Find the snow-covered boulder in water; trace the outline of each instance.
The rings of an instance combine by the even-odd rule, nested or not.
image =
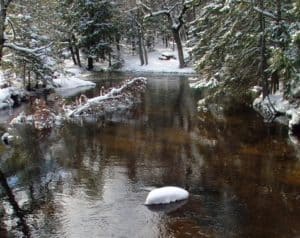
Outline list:
[[[184,200],[188,198],[189,196],[189,192],[184,189],[179,187],[171,186],[165,186],[167,187],[163,187],[152,190],[148,195],[145,202],[145,205],[162,204],[167,204],[173,202]]]
[[[298,110],[292,110],[292,109],[287,112],[287,113],[291,118],[289,122],[289,127],[291,135],[292,134],[299,134],[300,130],[300,111]]]
[[[5,133],[1,136],[1,138],[2,142],[6,145],[10,145],[13,141],[14,137],[7,132]]]

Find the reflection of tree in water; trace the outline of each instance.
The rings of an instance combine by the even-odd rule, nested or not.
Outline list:
[[[198,151],[204,156],[204,165],[199,172],[200,176],[198,182],[194,184],[196,193],[199,186],[203,190],[197,192],[203,196],[203,202],[210,217],[208,221],[200,220],[200,225],[209,222],[218,222],[223,225],[218,232],[226,231],[245,236],[249,236],[256,232],[269,237],[274,236],[280,230],[292,235],[290,228],[292,225],[295,231],[299,231],[299,222],[293,222],[292,217],[299,213],[295,197],[297,188],[283,183],[282,178],[289,173],[291,168],[299,164],[292,158],[296,157],[293,148],[287,145],[280,127],[271,126],[267,129],[264,123],[252,113],[244,112],[244,114],[236,116],[227,114],[224,118],[213,117],[209,114],[202,114],[198,125],[199,129],[198,135],[202,140],[197,147]],[[215,190],[215,194],[208,195]],[[206,201],[205,197],[211,198]],[[209,141],[214,142],[209,145]]]
[[[50,211],[53,204],[53,195],[49,185],[56,186],[58,181],[53,182],[53,178],[55,169],[52,162],[47,160],[47,140],[41,140],[41,135],[37,133],[29,128],[21,128],[19,132],[21,136],[21,141],[17,144],[12,157],[3,162],[1,166],[4,170],[0,172],[1,185],[9,203],[14,212],[15,217],[19,220],[17,230],[12,231],[9,227],[7,232],[17,232],[18,228],[23,234],[23,236],[28,237],[32,234],[35,228],[31,226],[35,223],[39,224],[39,228],[46,224],[48,219],[52,220],[53,217]],[[14,220],[14,218],[8,215],[6,219]],[[43,216],[37,215],[40,211],[44,212]],[[52,228],[54,232],[57,226]],[[8,180],[11,181],[9,186]],[[30,222],[30,226],[26,225]]]
[[[32,233],[43,232],[40,236],[59,233],[65,223],[60,216],[64,216],[65,208],[60,195],[69,196],[73,199],[79,194],[85,198],[102,202],[105,191],[105,185],[112,185],[114,189],[129,186],[150,186],[177,185],[188,188],[192,195],[188,203],[177,211],[163,215],[161,228],[166,236],[174,236],[190,230],[193,237],[209,234],[228,234],[234,236],[251,236],[251,230],[265,228],[257,233],[275,237],[271,231],[281,229],[292,237],[291,227],[298,233],[300,225],[297,217],[299,210],[296,199],[298,191],[293,184],[287,184],[283,179],[297,164],[292,158],[295,154],[282,138],[282,132],[267,128],[258,120],[247,114],[239,115],[238,118],[231,114],[216,118],[208,114],[197,114],[186,80],[160,80],[155,78],[149,82],[144,107],[136,111],[137,115],[124,123],[109,123],[105,125],[86,123],[82,125],[66,124],[62,130],[50,133],[46,139],[27,129],[23,131],[24,143],[19,144],[12,158],[6,161],[2,167],[8,180],[13,174],[18,177],[17,187],[27,194],[27,199],[24,205],[20,201],[19,192],[10,185],[17,204],[26,211],[24,218],[30,225],[29,229]],[[112,173],[122,173],[120,177]],[[118,196],[118,190],[112,194]],[[120,184],[110,184],[115,182]],[[20,225],[19,230],[23,229]]]
[[[0,182],[5,194],[7,197],[8,201],[12,208],[14,212],[14,213],[18,219],[19,220],[18,223],[21,228],[22,234],[23,232],[24,237],[30,237],[30,230],[25,218],[25,213],[20,207],[17,202],[13,193],[7,182],[6,178],[2,171],[0,169]]]

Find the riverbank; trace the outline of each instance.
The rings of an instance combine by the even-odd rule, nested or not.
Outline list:
[[[288,126],[290,135],[300,136],[300,101],[296,99],[292,100],[285,99],[283,92],[279,90],[275,93],[269,95],[263,99],[262,92],[261,94],[262,88],[258,86],[255,86],[249,90],[245,93],[245,97],[252,101],[251,105],[254,110],[261,115],[266,123],[269,123],[275,121],[282,124]],[[190,88],[195,89],[201,91],[208,91],[212,90],[214,93],[210,94],[198,101],[198,110],[208,111],[208,102],[211,97],[217,97],[218,94],[230,94],[232,93],[223,89],[222,83],[215,78],[208,79],[202,79],[189,77],[189,82]],[[241,95],[236,95],[235,97],[241,97]],[[223,107],[219,105],[221,109]]]

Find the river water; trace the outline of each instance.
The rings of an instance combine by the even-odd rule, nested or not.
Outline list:
[[[113,118],[111,122],[103,123],[86,122],[78,123],[66,123],[64,127],[41,133],[36,132],[27,127],[19,129],[21,143],[10,149],[1,148],[1,181],[2,187],[0,191],[0,237],[122,237],[126,238],[167,237],[300,237],[300,147],[292,142],[288,136],[286,128],[275,124],[266,125],[258,115],[250,109],[215,110],[211,113],[197,113],[196,102],[200,95],[190,90],[186,76],[152,76],[149,79],[143,102],[124,116]],[[163,207],[154,211],[143,205],[150,188],[172,185],[184,187],[190,192],[190,198],[186,203],[176,204],[171,207]],[[93,79],[108,87],[120,79],[130,77],[126,75],[105,77],[97,75]],[[90,96],[97,93],[98,88],[85,92]]]

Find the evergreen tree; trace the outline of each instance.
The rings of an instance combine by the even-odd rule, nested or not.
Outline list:
[[[297,8],[297,4],[290,0],[280,1],[261,0],[253,1],[243,1],[215,0],[213,1],[200,1],[198,6],[196,19],[192,24],[190,35],[190,41],[193,45],[194,49],[193,53],[196,59],[196,69],[208,78],[214,77],[240,92],[242,88],[246,89],[251,85],[258,84],[262,85],[264,89],[264,97],[274,88],[278,87],[278,80],[284,82],[286,92],[290,81],[297,76],[296,57],[298,53],[295,39],[299,30],[299,24],[296,17]]]
[[[79,46],[87,57],[88,61],[88,66],[86,67],[90,70],[93,69],[93,60],[98,58],[105,59],[108,57],[108,59],[111,65],[112,43],[115,41],[116,29],[115,25],[113,21],[113,17],[114,5],[110,1],[84,0],[79,0],[74,3],[75,16],[77,20],[74,27],[79,40]]]

